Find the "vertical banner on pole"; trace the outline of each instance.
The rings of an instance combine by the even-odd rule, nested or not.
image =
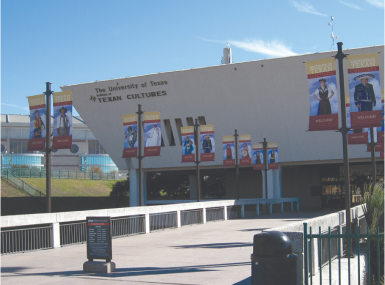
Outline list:
[[[251,135],[249,134],[245,135],[240,135],[239,138],[239,150],[240,156],[239,165],[244,166],[250,166],[252,163],[251,155],[252,151],[251,144]]]
[[[336,76],[335,59],[331,58],[332,59],[327,59],[308,62],[306,63],[306,67],[308,80],[310,104],[309,131],[336,130],[338,129],[338,96],[336,80]]]
[[[377,128],[377,142],[380,143],[384,143],[384,90],[381,91],[381,95],[382,113],[382,126]]]
[[[223,145],[223,165],[226,166],[235,166],[235,143],[234,136],[224,136],[222,137]]]
[[[144,112],[144,157],[156,156],[160,156],[161,146],[161,129],[160,112]]]
[[[382,115],[383,105],[381,95],[380,75],[379,66],[379,59],[377,53],[371,53],[373,54],[355,55],[351,55],[347,56],[348,62],[348,68],[349,90],[350,97],[351,129],[358,129],[376,127],[381,127],[382,123]]]
[[[258,143],[256,144],[252,144],[252,152],[253,156],[252,157],[253,165],[253,169],[256,170],[263,170],[264,168],[264,160],[263,149],[263,145],[262,143]]]
[[[186,127],[181,127],[182,145],[182,162],[195,162],[195,147],[194,140],[195,142],[194,130],[194,126],[190,126]]]
[[[268,143],[267,148],[268,170],[269,169],[279,169],[278,148],[278,143]]]
[[[124,130],[124,148],[122,158],[137,157],[138,153],[138,133],[137,114],[130,114],[126,115],[122,115],[123,126]]]
[[[53,93],[54,122],[53,133],[53,142],[52,149],[70,149],[72,146],[72,90],[68,90],[70,91],[58,92]]]
[[[27,151],[42,151],[45,149],[46,133],[46,127],[45,129],[46,121],[45,96],[43,93],[42,95],[30,96],[28,98],[30,110],[30,132],[28,146]]]
[[[215,142],[214,129],[214,125],[201,125],[200,128],[200,141],[201,147],[200,160],[203,161],[214,161],[215,159]]]

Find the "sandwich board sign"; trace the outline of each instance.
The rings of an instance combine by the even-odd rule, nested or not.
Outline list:
[[[87,260],[92,261],[95,259],[103,259],[107,262],[111,262],[112,256],[112,245],[111,240],[112,236],[111,225],[111,217],[86,217],[87,233]]]

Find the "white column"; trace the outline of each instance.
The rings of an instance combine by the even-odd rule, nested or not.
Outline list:
[[[196,184],[196,176],[194,175],[189,175],[190,194],[190,198],[191,200],[195,200],[197,199]]]
[[[130,187],[130,207],[134,207],[139,206],[139,183],[138,185],[139,177],[139,173],[138,169],[132,168],[131,168],[129,173]]]
[[[149,213],[146,213],[145,216],[145,231],[146,235],[148,233],[150,233],[150,217]]]
[[[281,167],[278,169],[271,170],[273,178],[273,186],[274,198],[282,198],[282,192],[281,175]]]
[[[59,248],[61,246],[60,243],[60,223],[53,223],[52,226],[52,233],[53,237],[52,238],[53,244],[53,248]]]
[[[300,202],[298,200],[297,205],[297,211],[300,211]]]
[[[260,214],[260,208],[258,203],[256,207],[257,216],[261,215]]]
[[[181,228],[181,211],[179,210],[176,211],[177,215],[177,228]]]
[[[294,202],[291,202],[291,212],[295,211],[294,210]]]
[[[268,170],[267,173],[268,194],[268,197],[266,197],[265,182],[265,175],[264,170],[262,174],[263,182],[263,192],[262,190],[263,195],[263,199],[273,199],[274,197],[274,183],[273,170]]]
[[[281,206],[281,213],[285,212],[284,211],[284,203],[282,201]]]
[[[206,222],[206,208],[205,207],[201,210],[203,210],[202,213],[202,220],[204,221],[202,221],[204,225]]]
[[[273,204],[271,203],[269,204],[270,214],[273,214]]]
[[[245,205],[241,205],[241,217],[244,218],[245,218]]]
[[[224,220],[227,220],[227,206],[225,205],[224,204],[223,211]]]

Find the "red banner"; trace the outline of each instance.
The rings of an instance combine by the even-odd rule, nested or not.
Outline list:
[[[27,151],[45,151],[46,133],[46,117],[45,100],[45,96],[43,93],[42,95],[30,96],[28,98],[30,109],[30,132]]]
[[[377,134],[377,142],[380,143],[384,143],[384,131],[378,131]]]
[[[368,132],[364,132],[360,133],[349,133],[347,134],[348,140],[348,144],[352,145],[355,144],[367,144],[368,142]]]
[[[147,157],[156,156],[160,156],[161,148],[161,129],[160,112],[144,112],[144,156]]]
[[[124,136],[124,146],[122,158],[126,158],[137,157],[138,153],[138,131],[137,118],[137,114],[130,114],[126,115],[122,115],[123,126]]]
[[[250,166],[252,163],[251,155],[252,151],[251,146],[251,135],[240,135],[239,138],[239,150],[240,156],[239,165],[242,166]]]
[[[352,112],[351,113],[351,125],[353,129],[366,128],[377,127],[381,127],[382,125],[382,111],[380,110],[375,110],[373,111]]]
[[[336,79],[335,59],[331,58],[329,59],[325,59],[308,62],[306,62],[306,67],[308,82],[308,87],[310,108],[309,125],[309,131],[338,130],[338,95]]]
[[[382,143],[377,143],[375,146],[375,152],[383,152],[384,150],[384,144]],[[371,146],[369,145],[367,145],[367,152],[371,152]]]
[[[53,136],[53,142],[52,149],[70,149],[72,146],[72,91],[65,91],[63,92],[55,92],[53,95],[54,119]]]

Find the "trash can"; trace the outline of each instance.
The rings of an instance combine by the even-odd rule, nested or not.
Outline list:
[[[253,254],[251,254],[252,268],[252,285],[277,285],[281,284],[290,285],[296,285],[297,279],[297,255],[293,254],[292,243],[286,234],[278,231],[271,231],[254,235],[253,248]]]

